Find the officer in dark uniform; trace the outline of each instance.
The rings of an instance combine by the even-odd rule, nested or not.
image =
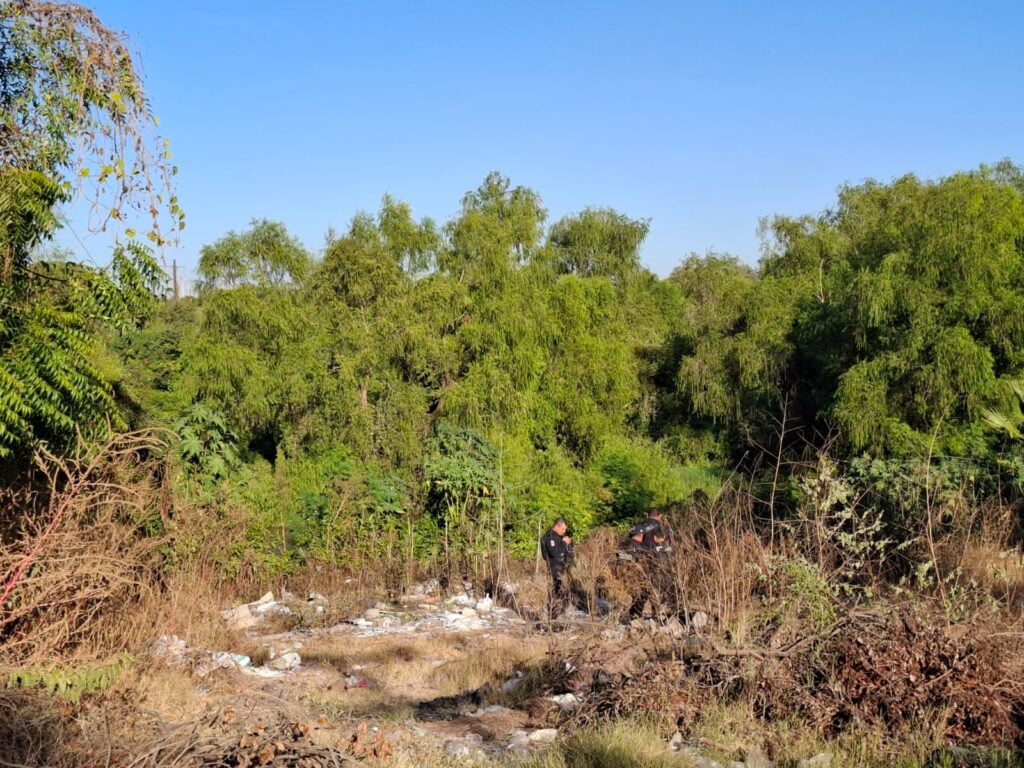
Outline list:
[[[670,597],[672,586],[664,556],[669,550],[668,540],[669,536],[668,526],[663,522],[661,510],[653,507],[644,521],[633,526],[629,531],[628,538],[620,550],[620,558],[631,566],[620,569],[633,598],[628,613],[629,618],[640,618],[649,599],[656,614],[662,597]]]
[[[661,509],[653,508],[649,511],[647,519],[633,527],[630,532],[630,538],[636,540],[637,535],[644,550],[652,552],[660,551],[665,546],[667,539],[667,526],[663,523]]]
[[[551,619],[556,617],[564,608],[569,595],[569,588],[567,570],[571,564],[573,555],[571,538],[568,534],[568,525],[564,518],[559,517],[542,537],[540,543],[542,556],[548,565],[552,582],[549,602]]]

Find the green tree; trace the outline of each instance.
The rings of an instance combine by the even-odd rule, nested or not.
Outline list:
[[[114,221],[132,238],[130,217],[133,210],[149,222],[148,238],[159,245],[185,223],[172,183],[175,172],[167,141],[156,133],[157,119],[153,116],[138,68],[123,36],[107,28],[91,11],[79,5],[38,0],[3,0],[0,4],[0,165],[40,172],[59,184],[62,195],[80,194],[90,201],[94,227],[103,228]]]
[[[633,220],[611,209],[603,208],[588,208],[579,214],[567,216],[554,224],[549,231],[548,241],[552,249],[556,269],[560,272],[579,275],[584,277],[597,276],[607,277],[618,283],[640,270],[640,248],[649,230],[649,222],[645,220]]]
[[[55,207],[81,194],[90,200],[100,229],[113,220],[128,238],[135,237],[128,218],[134,208],[148,220],[150,241],[160,243],[184,222],[170,183],[173,172],[166,146],[152,131],[154,124],[137,70],[121,36],[104,27],[91,12],[72,4],[20,0],[0,3],[0,193],[0,458],[43,439],[61,446],[79,430],[87,434],[104,430],[107,420],[121,424],[111,384],[116,375],[103,341],[106,333],[127,331],[147,312],[162,275],[151,252],[134,242],[116,248],[106,270],[68,260],[48,261],[37,254],[58,226]]]
[[[813,372],[821,413],[834,418],[853,448],[900,454],[923,454],[938,436],[941,451],[955,453],[986,451],[982,432],[978,427],[982,409],[996,400],[1006,401],[1005,381],[1019,378],[1024,368],[1024,246],[1024,197],[1005,164],[999,172],[986,168],[927,183],[909,175],[887,185],[873,182],[841,189],[837,208],[814,220],[774,220],[775,245],[761,265],[765,276],[800,275],[806,288],[794,335],[809,370]]]
[[[246,285],[265,287],[302,282],[310,270],[311,258],[298,240],[289,234],[283,224],[262,219],[253,219],[249,229],[242,233],[230,232],[216,242],[201,249],[198,267],[200,293],[216,288],[226,289]]]

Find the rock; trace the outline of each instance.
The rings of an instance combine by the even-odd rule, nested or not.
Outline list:
[[[290,614],[291,610],[285,606],[275,601],[261,602],[249,605],[250,610],[256,615],[261,616],[269,613],[284,614]]]
[[[327,598],[320,593],[314,591],[309,593],[307,598],[307,602],[323,603],[327,603]]]
[[[273,591],[269,591],[259,598],[259,599],[248,604],[251,608],[252,607],[269,604],[275,602],[275,597]]]
[[[470,756],[472,751],[468,745],[461,741],[452,739],[445,742],[444,748],[447,754],[456,758],[466,758]]]
[[[797,764],[797,768],[830,768],[832,756],[830,753],[822,752],[810,758],[801,759]]]
[[[528,751],[530,746],[529,734],[525,731],[521,730],[517,730],[510,733],[510,740],[505,749],[509,752],[516,753],[522,753]]]
[[[708,649],[705,641],[697,637],[689,636],[684,639],[679,648],[682,660],[687,661],[703,658]]]
[[[747,750],[744,764],[745,768],[774,768],[774,764],[770,762],[760,749],[755,746]]]
[[[669,751],[678,752],[683,746],[685,742],[684,738],[680,731],[676,731],[669,741],[668,746]]]
[[[529,742],[533,744],[548,743],[552,743],[557,739],[558,731],[554,728],[544,728],[532,732],[528,736]]]
[[[380,609],[374,608],[368,608],[364,614],[364,618],[371,621],[376,619],[380,617],[381,613]]]
[[[461,614],[463,617],[472,619],[473,618],[477,618],[478,614],[475,608],[470,607],[466,607],[462,609]]]
[[[475,606],[475,610],[480,613],[487,613],[493,608],[493,601],[489,595],[478,601]]]
[[[710,758],[703,756],[695,747],[686,744],[682,744],[677,751],[677,754],[685,760],[684,764],[690,768],[727,768],[720,763]]]
[[[525,675],[522,670],[516,670],[511,677],[502,684],[500,689],[502,693],[509,694],[518,689],[521,685],[524,679]]]
[[[705,611],[694,611],[689,617],[689,623],[692,628],[697,631],[700,631],[706,628],[710,623],[710,617]]]
[[[388,606],[385,602],[377,601],[372,607],[379,611],[383,611],[388,610]]]
[[[269,661],[267,666],[274,670],[281,671],[291,671],[299,667],[301,663],[301,658],[298,653],[292,651],[288,651]]]
[[[572,693],[566,693],[547,697],[551,701],[557,704],[562,713],[569,714],[573,712],[578,708],[580,701],[578,697]]]
[[[686,634],[686,629],[676,616],[671,616],[665,623],[663,630],[665,633],[675,638],[680,638]]]
[[[259,623],[259,619],[253,615],[249,605],[245,604],[221,612],[222,619],[227,623],[229,628],[238,631],[250,628],[255,626]]]

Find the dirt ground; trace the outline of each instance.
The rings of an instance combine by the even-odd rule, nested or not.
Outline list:
[[[289,734],[315,750],[330,750],[308,765],[331,765],[330,759],[388,757],[410,762],[497,758],[539,750],[554,739],[556,726],[572,712],[573,698],[559,702],[552,691],[569,691],[566,662],[579,647],[606,633],[605,643],[626,637],[624,631],[611,618],[601,623],[578,611],[555,623],[526,621],[514,611],[461,595],[446,601],[431,595],[405,603],[364,600],[346,619],[318,627],[306,626],[302,609],[274,603],[283,613],[267,612],[256,625],[236,634],[234,648],[196,648],[166,637],[154,644],[151,662],[136,672],[135,690],[139,696],[139,719],[133,731],[149,735],[134,751],[152,756],[136,765],[170,764],[170,750],[201,753],[201,734],[216,734],[221,748],[235,737],[238,755],[222,764],[294,764],[282,759],[276,763],[266,749],[267,742],[284,758]],[[288,666],[288,653],[300,659],[293,669],[272,669]],[[294,620],[299,626],[281,631]]]

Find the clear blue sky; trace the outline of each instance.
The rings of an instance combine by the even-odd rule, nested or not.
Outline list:
[[[509,0],[290,3],[255,0],[83,0],[110,26],[128,32],[141,56],[153,105],[180,167],[179,192],[189,220],[174,258],[190,269],[201,246],[259,216],[280,220],[311,249],[318,249],[328,225],[342,230],[357,210],[375,210],[385,191],[412,204],[414,214],[444,221],[457,212],[461,197],[494,169],[539,192],[553,220],[591,204],[652,220],[642,259],[648,267],[665,276],[689,251],[726,250],[753,264],[760,255],[756,227],[761,215],[817,213],[833,203],[838,185],[870,178],[888,180],[909,171],[930,179],[1006,157],[1024,163],[1024,2],[1002,2],[513,2]]]

